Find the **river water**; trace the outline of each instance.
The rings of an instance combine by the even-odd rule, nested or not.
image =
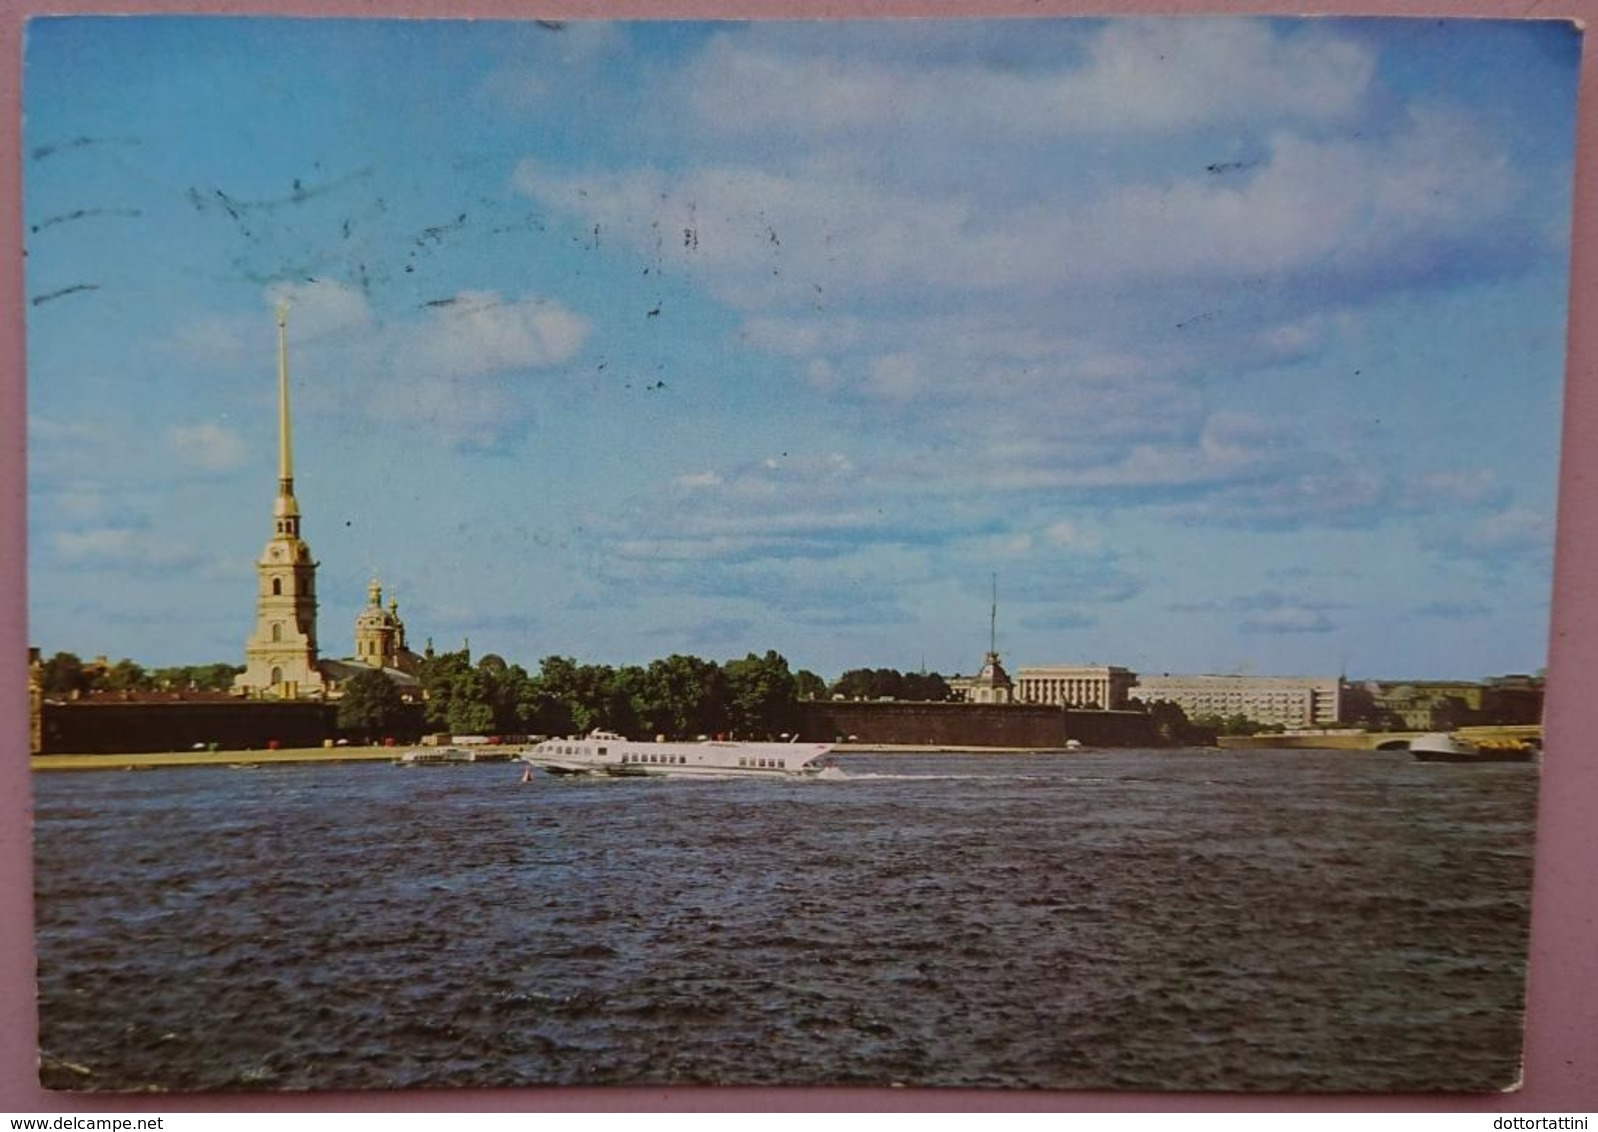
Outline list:
[[[50,1088],[199,1090],[688,1083],[1267,1090],[1495,1090],[1518,1076],[1536,769],[1531,765],[1423,766],[1397,753],[1205,751],[841,757],[847,781],[520,780],[516,764],[406,769],[367,764],[35,774],[39,979],[43,1081]]]

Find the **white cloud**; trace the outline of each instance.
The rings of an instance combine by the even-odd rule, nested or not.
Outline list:
[[[73,523],[81,523],[104,518],[112,512],[113,506],[105,491],[94,485],[86,484],[66,484],[59,488],[35,487],[32,494],[47,501],[48,511],[63,520]]]
[[[1370,87],[1376,63],[1369,49],[1323,28],[1306,28],[1284,35],[1259,20],[1196,19],[1147,21],[1114,19],[1088,36],[1080,67],[1023,67],[783,48],[756,34],[722,37],[708,50],[689,75],[689,103],[705,126],[727,132],[811,136],[911,131],[979,137],[994,134],[1040,137],[1187,131],[1211,125],[1288,118],[1318,122],[1345,118],[1358,108]]]
[[[27,419],[27,434],[31,444],[57,444],[68,445],[101,443],[105,437],[105,429],[97,423],[83,420],[60,420],[30,414]]]
[[[1315,633],[1328,632],[1336,626],[1320,611],[1292,605],[1285,605],[1251,614],[1244,619],[1240,626],[1243,631],[1257,633]]]
[[[293,341],[304,342],[369,326],[373,321],[373,313],[365,296],[359,289],[329,280],[313,280],[298,282],[279,282],[266,289],[266,300],[274,308],[281,303],[288,308],[289,332]]]
[[[225,472],[241,467],[247,460],[248,452],[242,436],[235,430],[212,422],[204,422],[191,426],[176,426],[169,430],[168,438],[180,460],[203,471],[212,472]]]
[[[1554,530],[1552,518],[1543,512],[1523,506],[1511,506],[1481,519],[1467,529],[1463,537],[1463,545],[1468,550],[1485,553],[1495,553],[1533,551],[1546,551],[1552,547]]]
[[[1494,470],[1487,468],[1461,468],[1419,474],[1404,484],[1399,494],[1399,503],[1409,509],[1426,509],[1441,506],[1463,506],[1502,503],[1505,489]]]
[[[505,297],[495,291],[467,289],[427,305],[421,313],[402,319],[380,319],[359,290],[328,282],[274,285],[267,290],[267,299],[288,301],[291,364],[339,375],[339,385],[314,387],[308,391],[385,423],[422,425],[445,444],[491,447],[526,425],[532,409],[513,379],[556,368],[580,354],[593,329],[589,320],[555,299],[538,296]]]
[[[1492,611],[1488,606],[1476,601],[1439,601],[1429,602],[1418,607],[1413,611],[1417,616],[1448,621],[1477,620],[1489,616]]]
[[[540,298],[506,299],[490,291],[465,291],[429,307],[423,321],[408,328],[409,346],[397,361],[402,369],[422,378],[480,377],[487,374],[557,366],[570,360],[580,351],[592,330],[589,321],[557,301]]]
[[[69,567],[131,570],[192,567],[200,561],[200,554],[188,544],[163,537],[149,530],[124,527],[102,527],[82,530],[56,532],[51,539],[57,558]]]
[[[989,482],[1000,487],[1037,489],[1054,488],[1157,488],[1214,486],[1238,480],[1252,480],[1283,466],[1274,451],[1284,441],[1279,427],[1253,414],[1222,412],[1207,417],[1196,437],[1173,443],[1137,443],[1120,460],[1079,465],[1049,460],[1051,453],[1045,445],[1035,451],[1042,458],[1028,464],[1012,459],[992,472]]]
[[[1062,520],[1051,524],[1044,530],[1044,536],[1050,544],[1063,550],[1087,553],[1094,553],[1103,549],[1103,537],[1094,532],[1084,531],[1076,524]]]
[[[722,300],[743,311],[811,301],[817,287],[825,294],[900,295],[922,289],[973,296],[1005,289],[1047,290],[1166,285],[1177,282],[1318,279],[1366,292],[1413,284],[1445,252],[1497,240],[1496,223],[1512,224],[1520,181],[1501,150],[1464,118],[1441,110],[1420,108],[1385,138],[1316,140],[1281,131],[1268,141],[1266,160],[1239,179],[1203,174],[1111,184],[1089,201],[1033,199],[1011,205],[973,195],[908,188],[821,163],[784,174],[750,166],[720,165],[671,174],[653,168],[614,173],[557,174],[527,159],[514,179],[520,190],[549,207],[572,213],[647,256],[662,257],[701,273]],[[1299,345],[1313,328],[1306,324],[1295,333]]]
[[[867,387],[872,394],[890,400],[908,400],[925,391],[928,384],[915,357],[908,354],[898,353],[877,358],[870,365]]]

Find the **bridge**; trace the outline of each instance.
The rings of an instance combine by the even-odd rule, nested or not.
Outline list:
[[[1220,736],[1216,742],[1222,749],[1322,749],[1345,750],[1408,750],[1412,740],[1430,732],[1416,731],[1371,732],[1355,729],[1325,729],[1320,730],[1246,736]],[[1539,724],[1526,725],[1498,725],[1462,727],[1451,732],[1466,741],[1481,746],[1531,746],[1542,748],[1544,728]]]

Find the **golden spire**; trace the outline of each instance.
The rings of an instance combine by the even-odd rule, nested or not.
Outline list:
[[[289,307],[286,301],[280,300],[276,306],[279,346],[279,367],[278,396],[280,440],[279,461],[279,494],[289,496],[293,494],[292,448],[288,385],[288,369],[286,339],[286,327]]]

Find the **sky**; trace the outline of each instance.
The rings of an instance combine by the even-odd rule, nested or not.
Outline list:
[[[242,661],[276,482],[276,303],[288,303],[296,488],[318,573],[322,655],[347,657],[370,578],[395,594],[412,640],[535,665],[546,655],[626,665],[682,652],[719,660],[772,649],[829,679],[854,666],[972,673],[987,650],[995,585],[998,648],[1007,666],[1092,663],[1155,671],[1472,680],[1545,664],[1564,355],[1578,32],[1558,21],[1216,18],[767,23],[576,23],[117,17],[34,19],[24,67],[30,639],[39,648],[161,665]]]

